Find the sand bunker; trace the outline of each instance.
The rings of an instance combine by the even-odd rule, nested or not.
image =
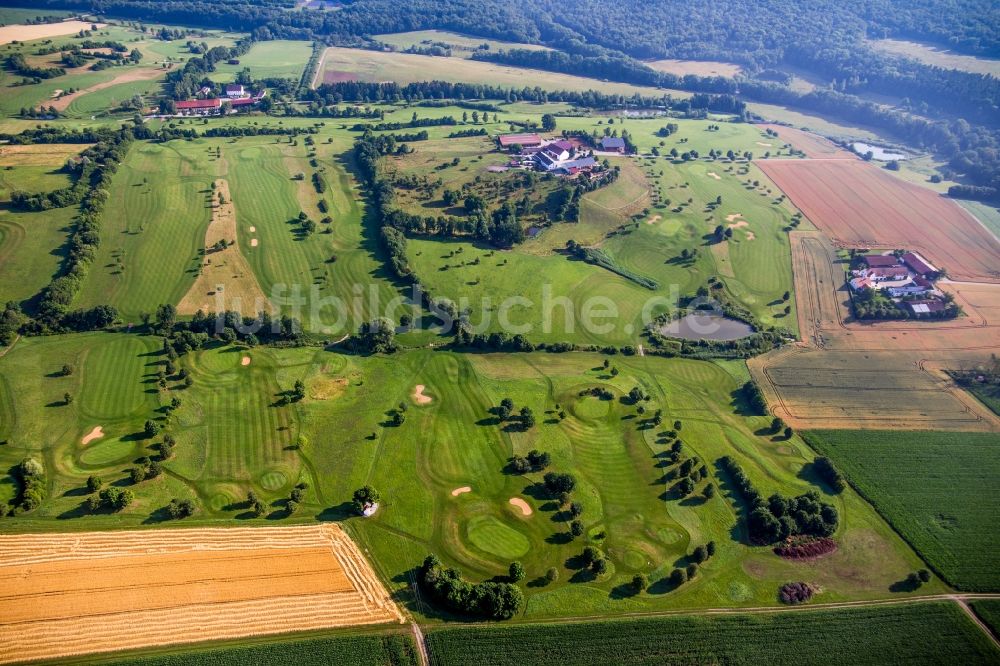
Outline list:
[[[215,193],[211,219],[206,231],[205,240],[206,253],[202,259],[203,263],[199,274],[177,307],[179,314],[193,314],[199,310],[208,313],[215,313],[221,310],[239,310],[243,315],[254,316],[261,310],[275,311],[257,280],[253,271],[239,247],[237,229],[237,217],[227,180],[218,178],[215,182]],[[210,250],[220,241],[225,242],[225,250]],[[218,203],[220,195],[225,203]],[[250,242],[256,246],[256,239]]]
[[[743,213],[734,213],[726,216],[726,221],[731,223],[738,219],[739,218],[743,217]]]
[[[717,173],[713,172],[707,172],[706,176],[713,178],[717,180],[721,180],[721,178]]]
[[[754,232],[750,231],[746,231],[746,240],[751,241],[755,240],[755,236]]]
[[[427,404],[432,402],[432,397],[428,396],[423,393],[426,387],[421,384],[417,384],[412,395],[413,399],[419,404]]]
[[[756,145],[764,147],[772,147],[773,143],[760,142],[756,142]]]
[[[740,228],[748,226],[748,222],[744,220],[739,220],[735,222],[728,225],[729,228],[733,229]]]
[[[256,232],[256,230],[255,226],[250,226],[249,228],[249,232],[254,233]]]
[[[256,239],[251,239],[250,244],[253,247],[257,247],[258,245],[258,239],[254,238]]]
[[[462,494],[471,492],[472,488],[469,486],[464,486],[455,489],[451,491],[451,495],[454,497]]]
[[[514,506],[520,509],[524,516],[530,516],[533,511],[529,504],[524,500],[520,498],[515,497],[509,499],[509,503]]]
[[[251,361],[251,357],[247,356],[245,356],[241,358],[241,365],[244,366],[250,365]]]
[[[86,445],[92,441],[96,439],[100,438],[104,436],[103,430],[101,426],[96,426],[87,434],[81,439],[81,444]]]
[[[657,214],[646,220],[646,223],[651,225],[656,223],[662,220],[662,216],[658,214]]]

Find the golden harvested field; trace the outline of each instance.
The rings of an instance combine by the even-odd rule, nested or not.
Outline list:
[[[195,529],[19,535],[0,535],[0,583],[4,591],[4,612],[0,618],[0,663],[65,657],[71,655],[132,649],[140,647],[355,625],[401,622],[403,617],[355,545],[338,525],[324,525],[271,528]]]
[[[69,158],[77,155],[91,146],[93,144],[34,144],[32,145],[0,145],[0,166],[51,166],[57,169]]]
[[[27,41],[78,33],[82,30],[90,30],[93,23],[74,20],[32,25],[23,25],[19,24],[0,27],[0,45],[16,41]],[[107,24],[97,23],[98,28],[103,27]]]
[[[832,244],[819,232],[793,232],[791,238],[795,285],[802,344],[748,360],[748,366],[776,414],[797,428],[947,429],[969,431],[1000,431],[1000,418],[956,386],[944,372],[982,359],[1000,347],[1000,284],[938,283],[941,288],[952,292],[968,316],[946,321],[892,321],[869,323],[851,321],[843,267]]]

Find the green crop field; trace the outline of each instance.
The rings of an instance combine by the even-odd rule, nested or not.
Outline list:
[[[813,562],[791,562],[748,543],[725,480],[717,476],[716,459],[734,455],[763,493],[821,490],[802,469],[813,456],[798,438],[775,440],[757,434],[769,419],[743,416],[732,396],[747,374],[742,364],[635,357],[612,357],[617,376],[604,369],[602,356],[583,354],[466,355],[427,350],[368,357],[345,356],[315,348],[279,349],[218,346],[183,356],[176,365],[193,379],[190,388],[171,374],[161,389],[156,378],[165,361],[158,336],[92,333],[23,339],[0,362],[0,466],[5,470],[30,453],[42,456],[51,479],[48,499],[35,511],[4,522],[8,530],[93,529],[160,523],[169,499],[195,499],[199,511],[184,524],[254,524],[242,501],[251,489],[269,504],[264,521],[343,520],[390,586],[405,595],[406,573],[432,551],[476,580],[500,575],[515,557],[526,565],[527,618],[725,605],[773,605],[778,586],[789,580],[808,580],[821,587],[824,601],[898,596],[889,588],[921,563],[853,491],[825,498],[844,516],[837,553]],[[686,501],[675,498],[658,456],[665,445],[622,396],[637,385],[651,395],[646,410],[663,409],[667,424],[679,419],[686,452],[707,464],[709,476]],[[141,433],[145,420],[156,419],[177,439],[175,455],[163,463],[167,473],[133,486],[137,501],[119,514],[92,514],[82,508],[88,474],[126,485],[134,459],[154,455],[160,438]],[[551,469],[575,474],[586,536],[571,539],[567,517],[534,488],[542,474],[517,475],[505,471],[509,456],[538,448],[552,454]],[[695,546],[711,540],[719,547],[694,580],[675,590],[664,579]],[[495,422],[489,410],[507,396],[538,414],[537,425],[525,433]],[[384,507],[370,520],[351,519],[350,494],[366,482],[382,490]],[[609,557],[610,570],[598,578],[573,563],[585,544],[597,546]],[[283,507],[291,487],[301,481],[309,486],[299,512],[290,518]],[[652,583],[647,593],[632,595],[623,585],[636,573],[647,573]],[[287,405],[278,400],[299,379],[305,384],[305,399]],[[388,415],[402,403],[408,407],[403,425],[390,426]],[[609,389],[613,401],[578,394],[594,385]],[[433,402],[420,406],[410,398],[419,383]],[[546,586],[540,579],[549,567],[556,567],[560,579]],[[708,481],[722,488],[711,500],[699,496]],[[526,517],[508,499],[523,498],[534,511]],[[105,435],[83,446],[80,439],[100,425]],[[176,396],[181,403],[166,422],[163,408]],[[64,363],[75,369],[69,377],[57,374]],[[451,491],[466,486],[473,490],[455,497]],[[933,580],[921,592],[943,589]]]
[[[1000,469],[1000,461],[993,453],[998,440],[995,434],[983,433],[835,431],[814,431],[807,435],[808,441],[818,450],[831,457],[847,477],[946,580],[960,589],[995,591],[1000,588],[1000,543],[995,525],[994,507],[1000,499],[996,482]]]
[[[960,205],[968,211],[998,238],[1000,238],[1000,210],[996,206],[992,206],[984,203],[967,200],[957,200]]]
[[[217,65],[217,69],[210,78],[219,82],[232,82],[238,72],[246,68],[250,69],[251,76],[258,79],[269,78],[284,78],[299,79],[312,53],[312,42],[304,41],[275,40],[256,43],[249,52],[240,56],[238,65],[232,65],[224,62]]]
[[[656,664],[691,663],[802,665],[807,664],[963,663],[990,664],[1000,659],[1000,652],[955,604],[931,603],[867,609],[801,612],[751,616],[673,617],[581,623],[433,630],[426,636],[433,666],[458,666],[483,664],[529,666],[554,663],[577,665],[600,663]]]
[[[62,660],[62,663],[101,664],[112,666],[232,666],[253,663],[280,666],[304,666],[338,664],[364,664],[374,666],[418,666],[417,649],[409,632],[358,633],[341,631],[303,637],[287,637],[247,639],[238,643],[215,643],[202,646],[185,646],[166,651],[158,650],[126,656],[93,656],[78,660]]]
[[[976,615],[986,623],[995,635],[1000,636],[1000,600],[994,599],[977,599],[969,603]]]

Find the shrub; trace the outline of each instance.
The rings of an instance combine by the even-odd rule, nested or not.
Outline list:
[[[377,504],[380,500],[380,494],[373,486],[367,485],[353,492],[353,501],[355,508],[359,514],[363,512],[366,504]]]
[[[514,583],[522,580],[525,578],[526,574],[524,567],[519,561],[513,561],[509,567],[509,577]]]
[[[516,586],[510,583],[490,581],[474,584],[470,583],[463,578],[458,570],[444,567],[435,555],[430,555],[425,560],[418,573],[418,581],[430,599],[442,605],[453,612],[497,619],[508,619],[521,611],[524,604],[523,592]]]
[[[814,593],[814,588],[806,582],[793,582],[784,584],[779,591],[779,599],[784,603],[793,605],[803,603],[811,599]]]

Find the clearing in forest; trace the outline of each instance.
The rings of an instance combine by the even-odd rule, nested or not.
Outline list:
[[[356,625],[402,622],[402,616],[356,546],[337,525],[323,525],[274,528],[201,529],[0,535],[0,580],[7,591],[6,610],[0,623],[0,662],[64,658],[76,654],[117,651],[150,646]]]

